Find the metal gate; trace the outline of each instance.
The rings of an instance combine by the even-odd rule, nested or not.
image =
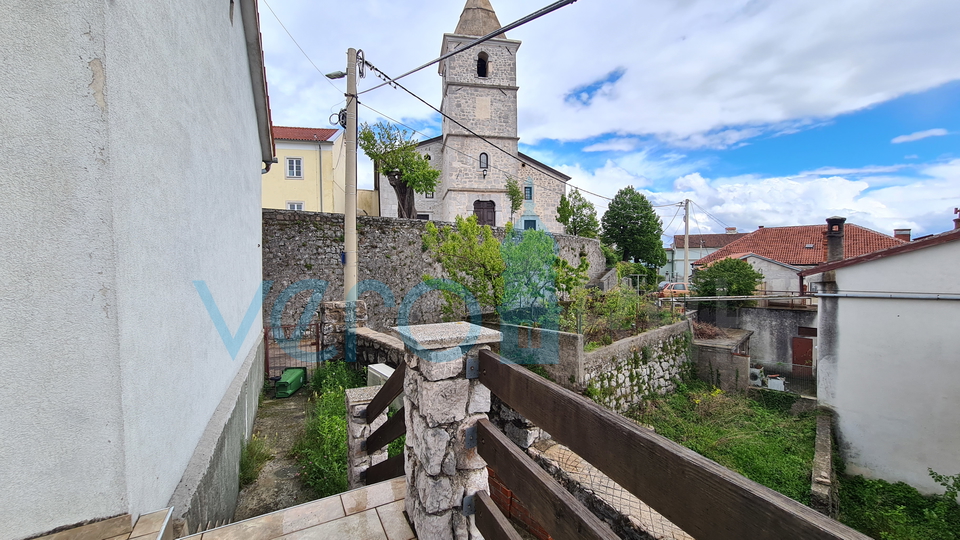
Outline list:
[[[319,323],[312,323],[307,325],[290,325],[264,328],[265,342],[265,352],[264,365],[266,378],[279,377],[287,367],[303,367],[307,369],[308,380],[320,362],[320,332]]]

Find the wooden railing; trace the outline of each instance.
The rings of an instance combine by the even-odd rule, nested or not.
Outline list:
[[[401,363],[369,404],[366,411],[366,419],[368,423],[373,423],[403,391],[403,384],[406,367],[406,363]],[[405,416],[403,407],[367,438],[365,449],[367,453],[372,453],[387,445],[406,433]],[[371,467],[366,472],[365,483],[369,485],[404,475],[404,456],[400,454]]]
[[[694,452],[648,430],[489,351],[480,351],[479,380],[507,404],[697,540],[728,540],[839,539],[870,540],[865,536],[787,497],[748,479]],[[616,538],[606,525],[594,516],[488,421],[483,419],[478,424],[478,453],[522,500],[530,513],[551,536],[559,540],[569,538]],[[517,538],[489,498],[479,494],[475,500],[478,527],[485,538]]]

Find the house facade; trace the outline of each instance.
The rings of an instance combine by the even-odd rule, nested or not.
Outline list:
[[[691,234],[686,241],[684,235],[674,235],[672,245],[665,249],[667,256],[667,264],[658,271],[662,275],[669,281],[674,282],[683,282],[683,269],[684,261],[688,260],[691,266],[688,276],[692,273],[693,264],[698,260],[711,254],[731,243],[747,235],[749,233],[738,233],[736,228],[726,228],[725,234]],[[687,241],[689,245],[689,257],[685,253],[685,247]]]
[[[109,2],[81,0],[44,7],[36,3],[0,0],[5,16],[0,23],[0,46],[10,53],[0,77],[4,121],[0,123],[0,181],[9,188],[0,203],[0,368],[17,379],[0,390],[0,540],[19,540],[83,522],[125,515],[135,516],[171,506],[193,524],[230,518],[236,501],[239,448],[250,433],[263,377],[259,300],[261,288],[261,169],[274,161],[256,2]]]
[[[835,411],[840,448],[849,472],[893,482],[902,481],[930,493],[944,491],[928,474],[928,468],[947,475],[960,470],[960,417],[956,413],[960,406],[955,375],[960,344],[957,322],[960,311],[960,225],[955,230],[859,257],[829,263],[801,274],[805,279],[820,278],[824,286],[821,292],[818,394],[819,402]],[[926,268],[923,279],[914,278],[917,267]]]
[[[518,151],[517,106],[518,88],[516,74],[520,41],[511,40],[503,34],[465,52],[441,61],[439,69],[442,80],[443,98],[441,110],[456,122],[444,117],[441,136],[421,142],[418,149],[441,171],[440,184],[435,192],[415,195],[418,218],[452,222],[456,216],[477,215],[481,225],[502,226],[512,220],[517,227],[563,233],[562,227],[556,220],[556,210],[570,177]],[[451,52],[501,27],[489,0],[468,0],[455,33],[443,35],[442,53]],[[506,185],[508,178],[516,179],[525,196],[520,210],[511,217]],[[380,186],[380,206],[382,215],[396,217],[398,200],[390,186]]]

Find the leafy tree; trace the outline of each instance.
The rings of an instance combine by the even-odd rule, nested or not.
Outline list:
[[[609,244],[615,244],[621,255],[621,260],[639,262],[649,268],[659,268],[666,264],[666,254],[661,243],[662,222],[645,196],[635,190],[631,185],[619,191],[602,217],[603,230],[602,237],[603,241]]]
[[[398,218],[416,218],[414,193],[427,193],[435,191],[441,171],[432,168],[428,160],[421,154],[416,151],[418,141],[412,137],[412,133],[395,125],[383,121],[371,126],[364,122],[359,131],[358,143],[366,155],[372,159],[378,168],[379,173],[387,177],[396,194],[398,201]]]
[[[602,241],[600,247],[605,259],[606,268],[611,268],[615,266],[620,260],[620,256],[618,252],[614,248],[604,243]]]
[[[532,229],[523,231],[515,230],[509,231],[501,247],[505,268],[503,277],[504,285],[504,293],[500,317],[512,323],[534,323],[543,327],[556,328],[559,311],[556,299],[556,256],[554,242],[546,232]]]
[[[512,222],[514,214],[521,208],[523,201],[523,193],[516,179],[512,177],[508,177],[506,183],[507,196],[510,202],[510,207],[511,211],[510,216],[510,221]]]
[[[501,252],[501,243],[493,235],[490,226],[479,226],[476,215],[471,215],[467,218],[456,216],[454,227],[447,225],[440,229],[432,222],[426,223],[426,232],[423,237],[424,247],[432,252],[450,279],[466,288],[483,308],[499,308],[503,297],[505,264]],[[446,287],[440,287],[446,303],[444,311],[448,318],[456,318],[463,313],[463,300]],[[425,276],[425,280],[432,280],[432,276]]]
[[[597,238],[600,228],[594,205],[583,197],[579,190],[574,190],[569,197],[562,195],[557,211],[558,215],[558,222],[564,225],[567,234],[588,238]]]
[[[698,296],[745,296],[752,295],[764,277],[762,273],[758,272],[747,262],[741,259],[725,258],[695,271],[691,280],[692,287]],[[738,307],[749,303],[741,301],[732,303],[731,307]]]
[[[569,296],[576,288],[581,288],[587,283],[588,279],[589,262],[585,256],[581,256],[578,266],[574,267],[566,260],[561,257],[557,256],[554,262],[554,267],[556,278],[556,291],[562,295]]]

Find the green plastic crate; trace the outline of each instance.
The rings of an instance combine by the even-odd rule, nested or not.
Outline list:
[[[285,398],[289,397],[302,387],[306,380],[307,368],[294,367],[284,369],[279,381],[276,384],[276,398]]]

